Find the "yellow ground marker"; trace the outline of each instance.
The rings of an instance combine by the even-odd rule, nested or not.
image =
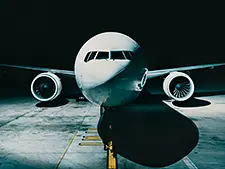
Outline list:
[[[91,134],[98,134],[98,132],[94,130],[89,130],[84,133]]]
[[[97,128],[88,128],[88,130],[97,130]]]
[[[107,154],[107,169],[117,169],[117,157],[115,153],[113,151],[113,145],[111,140],[108,144],[108,145],[107,149],[108,147]]]
[[[97,141],[101,141],[102,139],[101,140],[100,136],[83,136],[85,137],[81,140],[88,140]]]
[[[78,144],[81,146],[101,146],[105,145],[101,142],[82,142]]]
[[[54,169],[57,169],[59,166],[67,151],[75,138],[78,132],[78,130],[76,130],[73,136],[68,143],[68,144],[60,158],[57,163]]]

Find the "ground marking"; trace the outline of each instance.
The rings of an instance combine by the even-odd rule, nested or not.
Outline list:
[[[85,118],[88,111],[89,112],[90,111],[93,105],[94,104],[92,104],[89,109],[85,112],[83,119],[80,124],[78,128],[75,132],[73,136],[69,142],[66,148],[58,161],[54,169],[58,169],[59,166],[67,151],[75,138],[78,132],[80,127],[84,121]]]
[[[57,169],[59,166],[62,160],[70,146],[75,138],[78,132],[78,130],[76,130],[73,136],[68,143],[68,144],[60,158],[57,163],[55,167],[55,169]]]
[[[198,169],[196,165],[187,157],[187,156],[183,158],[183,161],[189,169]]]

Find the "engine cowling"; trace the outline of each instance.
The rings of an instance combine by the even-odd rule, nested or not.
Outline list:
[[[192,80],[187,74],[180,72],[171,72],[165,79],[163,85],[163,89],[167,96],[175,100],[176,101],[183,101],[187,100],[193,95],[194,91],[194,84]]]
[[[53,100],[58,97],[58,96],[61,92],[62,88],[62,84],[60,78],[56,75],[53,73],[49,72],[45,72],[40,74],[35,77],[31,84],[31,90],[32,94],[37,100],[42,101],[49,101]]]

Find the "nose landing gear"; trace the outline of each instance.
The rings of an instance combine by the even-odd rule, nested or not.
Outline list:
[[[117,169],[117,156],[116,152],[113,151],[113,144],[111,140],[106,147],[107,149],[107,169]]]
[[[103,141],[104,146],[104,150],[108,151],[107,152],[107,169],[117,169],[117,153],[115,152],[115,148],[113,144],[112,137],[112,131],[113,127],[112,126],[112,122],[111,118],[110,113],[106,114],[106,110],[107,111],[110,109],[105,107],[100,107],[100,116],[101,114],[98,124],[98,132]],[[106,117],[107,115],[107,119]]]

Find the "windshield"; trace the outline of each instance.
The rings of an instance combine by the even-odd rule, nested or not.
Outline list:
[[[92,52],[88,52],[85,57],[84,61],[87,62],[90,54]]]
[[[122,60],[126,59],[123,54],[122,51],[111,51],[111,59],[114,59],[112,60],[117,59],[121,59],[119,60],[123,59]]]
[[[113,60],[117,59],[118,60],[131,60],[134,55],[135,55],[134,52],[130,51],[111,51],[109,56],[109,52],[105,51],[91,51],[87,53],[85,57],[84,61],[87,62],[94,59],[99,60],[105,59],[109,59],[109,58]]]
[[[134,53],[130,51],[111,51],[111,59],[115,60],[113,59],[127,60],[131,60],[134,55]]]
[[[108,59],[109,57],[109,53],[107,52],[105,52],[99,51],[95,59]]]
[[[91,52],[91,53],[87,61],[89,61],[93,59],[94,59],[95,56],[97,52],[95,51]]]
[[[123,51],[124,55],[125,55],[126,59],[131,60],[134,55],[134,53],[130,51]]]

